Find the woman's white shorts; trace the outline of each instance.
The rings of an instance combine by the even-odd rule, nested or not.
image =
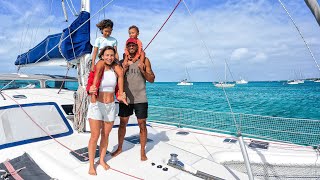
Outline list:
[[[111,122],[115,120],[116,116],[116,107],[115,102],[104,104],[106,103],[102,103],[98,101],[95,103],[90,103],[88,109],[87,117],[88,119],[101,120],[107,122]]]

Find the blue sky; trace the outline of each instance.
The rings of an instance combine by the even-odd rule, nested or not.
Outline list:
[[[235,79],[241,76],[251,81],[262,80],[280,80],[294,78],[294,71],[301,71],[304,77],[320,77],[320,74],[312,58],[295,28],[287,15],[277,0],[230,0],[226,1],[210,0],[185,0],[199,28],[200,35],[182,2],[166,25],[147,50],[146,53],[151,61],[153,69],[156,75],[156,81],[178,81],[184,78],[184,70],[187,66],[191,81],[217,81],[224,77],[224,61],[227,60]],[[13,64],[18,54],[25,52],[41,41],[46,35],[60,32],[63,28],[69,25],[75,17],[67,6],[69,22],[65,23],[61,6],[61,1],[55,0],[0,0],[0,20],[1,24],[0,41],[1,73],[7,73],[16,72],[16,68]],[[91,43],[96,37],[101,35],[94,25],[104,18],[111,18],[115,24],[112,36],[118,39],[119,45],[119,53],[123,52],[124,42],[128,38],[127,29],[130,25],[137,25],[140,29],[140,37],[145,47],[161,26],[179,0],[138,0],[134,1],[122,0],[114,0],[109,6],[91,20]],[[288,0],[282,0],[303,34],[306,40],[319,63],[320,63],[320,28],[304,1]],[[23,68],[21,72],[30,73],[42,73],[65,74],[66,68],[57,67],[43,68]],[[96,13],[109,0],[96,0],[91,2],[91,14]],[[212,57],[213,64],[201,40],[203,39]],[[75,8],[78,12],[80,6],[78,1],[73,0]],[[75,70],[71,70],[70,75],[76,75]]]

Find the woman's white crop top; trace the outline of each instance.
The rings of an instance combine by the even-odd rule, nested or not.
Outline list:
[[[117,82],[117,77],[113,69],[112,68],[109,70],[104,71],[103,77],[100,84],[99,91],[102,92],[114,92],[115,90],[115,89]]]

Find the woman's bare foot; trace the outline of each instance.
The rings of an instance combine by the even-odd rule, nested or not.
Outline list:
[[[90,167],[89,170],[88,174],[89,173],[91,175],[95,175],[96,176],[97,175],[96,171],[94,167]]]
[[[118,149],[114,152],[110,154],[112,155],[110,156],[115,157],[121,153],[123,151],[121,149]]]
[[[102,161],[100,161],[100,165],[106,170],[110,169],[110,167],[106,162]]]
[[[144,153],[144,155],[141,155],[141,161],[145,161],[149,159],[147,157]]]

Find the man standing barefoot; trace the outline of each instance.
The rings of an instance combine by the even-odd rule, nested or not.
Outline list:
[[[144,63],[139,59],[135,62],[132,61],[138,51],[137,40],[133,38],[129,38],[126,43],[127,48],[129,52],[129,59],[126,55],[125,58],[122,62],[123,70],[125,75],[124,78],[124,90],[127,96],[127,101],[129,104],[128,106],[122,103],[119,104],[119,108],[120,124],[118,131],[118,147],[116,151],[112,153],[113,158],[118,155],[122,152],[122,147],[124,139],[126,132],[126,128],[129,118],[133,113],[133,109],[135,112],[135,114],[138,120],[139,128],[140,128],[141,160],[143,161],[147,160],[145,149],[146,144],[147,140],[147,135],[146,120],[148,113],[148,105],[146,93],[146,81],[153,83],[155,78],[155,76],[152,70],[150,61],[146,57]]]

